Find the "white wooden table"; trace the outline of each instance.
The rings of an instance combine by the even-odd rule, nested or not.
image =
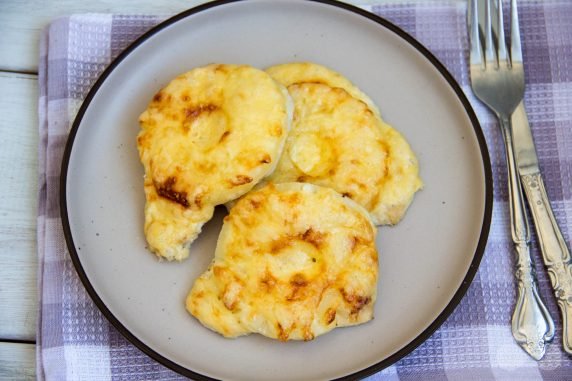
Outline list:
[[[123,1],[111,0],[0,0],[0,7],[0,235],[0,380],[30,380],[35,378],[35,349],[37,314],[37,285],[36,217],[37,203],[38,87],[37,80],[39,39],[41,30],[55,18],[76,13],[94,12],[121,13],[173,14],[201,3],[206,0],[127,0]],[[346,2],[360,4],[380,3],[399,0],[356,0]]]

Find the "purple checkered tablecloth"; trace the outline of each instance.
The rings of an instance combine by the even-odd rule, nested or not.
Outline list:
[[[66,248],[59,211],[59,179],[62,154],[70,126],[83,99],[98,76],[118,53],[137,37],[165,17],[100,14],[82,14],[59,19],[50,24],[41,36],[39,114],[40,118],[38,239],[40,312],[37,339],[37,372],[39,380],[175,380],[183,377],[152,360],[124,339],[96,308],[77,276]],[[465,19],[466,5],[458,2],[421,1],[407,4],[382,4],[365,8],[392,21],[420,40],[445,64],[465,91],[476,111],[483,128],[491,155],[495,185],[493,218],[489,242],[480,268],[466,296],[451,316],[425,343],[394,365],[372,376],[371,380],[572,380],[572,358],[562,351],[561,320],[535,240],[532,246],[538,269],[540,291],[554,319],[557,328],[555,339],[541,362],[534,361],[515,344],[511,335],[510,322],[516,294],[513,277],[512,245],[509,238],[509,230],[505,163],[501,137],[495,119],[475,98],[470,90],[467,61],[468,47]],[[572,0],[539,1],[521,0],[519,4],[527,85],[525,101],[549,195],[558,221],[569,247],[572,239]]]

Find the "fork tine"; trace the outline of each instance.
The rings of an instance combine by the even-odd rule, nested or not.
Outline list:
[[[496,67],[497,59],[496,61],[495,49],[493,39],[491,16],[491,0],[486,0],[485,15],[485,54],[486,66]]]
[[[511,59],[512,63],[523,63],[522,54],[520,33],[517,7],[516,0],[511,0]]]
[[[470,52],[470,65],[481,65],[484,69],[484,60],[480,37],[479,36],[479,30],[478,11],[477,0],[470,0],[468,11]]]
[[[503,21],[503,11],[502,0],[497,0],[497,45],[498,47],[497,52],[498,56],[499,66],[504,64],[505,65],[510,66],[510,62],[508,58],[505,37]]]

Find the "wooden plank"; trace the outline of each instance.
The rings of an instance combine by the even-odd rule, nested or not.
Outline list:
[[[135,14],[159,14],[168,15],[173,14],[207,1],[203,0],[167,0],[163,1],[147,0],[128,1],[106,0],[90,1],[64,0],[3,0],[0,6],[0,63],[0,70],[37,72],[39,35],[42,29],[52,20],[58,17],[79,13],[93,12]]]
[[[25,381],[35,380],[36,375],[35,356],[35,344],[25,344],[4,342],[0,342],[0,380]]]
[[[37,179],[38,118],[37,113],[37,79],[35,75],[0,73],[0,160],[0,195],[0,274],[0,339],[35,340],[37,308],[36,283],[37,260],[36,241]]]
[[[165,0],[161,1],[151,0],[124,1],[110,0],[87,1],[67,0],[2,0],[0,7],[0,57],[0,70],[32,72],[37,72],[38,54],[38,43],[41,30],[52,20],[58,17],[78,13],[93,12],[134,14],[154,14],[171,15],[205,2],[207,0]],[[350,0],[344,2],[362,5],[404,1],[404,0]],[[449,0],[459,3],[467,0]]]

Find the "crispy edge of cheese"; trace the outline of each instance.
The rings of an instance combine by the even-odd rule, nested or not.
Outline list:
[[[175,260],[180,261],[188,257],[190,245],[198,236],[201,233],[203,225],[211,219],[214,213],[214,206],[207,205],[197,211],[193,211],[186,209],[179,205],[158,196],[155,187],[151,184],[145,184],[144,188],[147,200],[144,211],[145,215],[144,230],[149,250],[159,258],[163,258],[169,261]]]
[[[391,159],[387,163],[387,169],[388,175],[379,194],[378,202],[370,213],[373,221],[377,225],[394,225],[400,222],[403,218],[412,202],[417,191],[423,189],[424,184],[419,175],[419,166],[417,158],[407,141],[401,133],[386,123],[382,122],[381,125],[386,142],[390,142],[389,146],[389,154]]]
[[[348,79],[334,70],[323,65],[311,62],[292,62],[271,66],[265,70],[275,79],[287,87],[293,84],[300,83],[321,83],[329,86],[342,88],[355,98],[360,100],[365,103],[374,114],[379,117],[380,113],[378,107],[369,96],[362,91]]]

